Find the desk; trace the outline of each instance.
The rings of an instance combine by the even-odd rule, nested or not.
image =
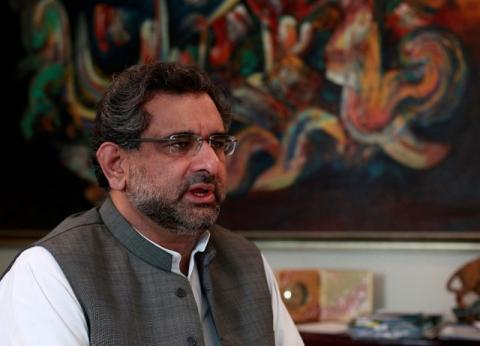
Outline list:
[[[306,346],[368,346],[387,345],[394,346],[398,345],[405,346],[478,346],[480,345],[479,341],[439,340],[428,340],[424,339],[416,340],[399,340],[395,341],[377,340],[370,340],[368,341],[364,340],[360,341],[351,339],[347,334],[328,334],[314,333],[300,332]]]

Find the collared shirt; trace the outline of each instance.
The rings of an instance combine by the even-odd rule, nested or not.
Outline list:
[[[57,262],[47,249],[37,246],[24,251],[17,259],[12,267],[0,282],[0,346],[13,345],[25,346],[34,345],[89,345],[88,329],[82,309],[71,287]],[[266,277],[272,299],[273,323],[276,345],[303,345],[301,338],[283,303],[272,270],[263,256]],[[198,272],[194,257],[197,252],[203,252],[208,244],[209,234],[205,233],[198,242],[190,258],[187,278],[192,288],[198,308],[204,334],[206,345],[215,345],[219,344],[212,317],[205,297],[202,293]],[[179,265],[181,257],[179,253],[160,247],[172,255],[172,272],[182,275]]]
[[[205,251],[210,237],[210,232],[206,232],[202,234],[197,243],[190,256],[187,277],[182,273],[180,269],[181,255],[177,252],[158,245],[137,231],[144,238],[151,243],[166,252],[172,255],[172,263],[171,272],[178,274],[187,278],[191,286],[198,309],[200,319],[202,323],[202,328],[206,346],[207,345],[220,345],[220,342],[214,326],[212,315],[209,310],[208,303],[205,296],[202,293],[200,280],[195,259],[196,253]]]

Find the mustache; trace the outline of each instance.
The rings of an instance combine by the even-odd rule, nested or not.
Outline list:
[[[180,191],[180,197],[187,193],[191,186],[197,184],[201,183],[214,185],[215,189],[214,188],[214,193],[217,201],[222,201],[222,196],[220,195],[221,191],[219,187],[219,182],[216,176],[212,175],[207,172],[197,172],[188,177],[185,183],[182,187]]]
[[[218,185],[218,180],[215,176],[210,174],[206,172],[197,172],[188,178],[187,182],[188,186],[189,186],[200,183],[204,183],[209,184]]]

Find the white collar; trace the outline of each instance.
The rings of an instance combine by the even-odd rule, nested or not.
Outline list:
[[[210,231],[207,230],[200,236],[191,254],[188,269],[188,274],[186,277],[189,279],[193,270],[195,266],[195,262],[194,257],[197,252],[204,252],[208,244],[210,237]],[[139,234],[145,239],[160,249],[172,255],[172,265],[171,270],[172,272],[180,275],[185,276],[180,270],[180,265],[181,257],[180,253],[170,249],[164,247],[154,242],[148,238],[140,232],[134,228],[137,232]]]

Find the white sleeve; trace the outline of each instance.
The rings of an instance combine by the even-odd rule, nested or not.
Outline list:
[[[42,247],[33,247],[23,252],[0,282],[0,346],[15,346],[46,345],[57,346],[72,345],[85,346],[89,344],[86,321],[81,307],[60,267],[49,251]]]
[[[263,255],[262,254],[266,277],[272,299],[273,321],[273,327],[275,335],[275,346],[290,346],[305,345],[289,313],[285,306],[281,297],[274,273]]]

